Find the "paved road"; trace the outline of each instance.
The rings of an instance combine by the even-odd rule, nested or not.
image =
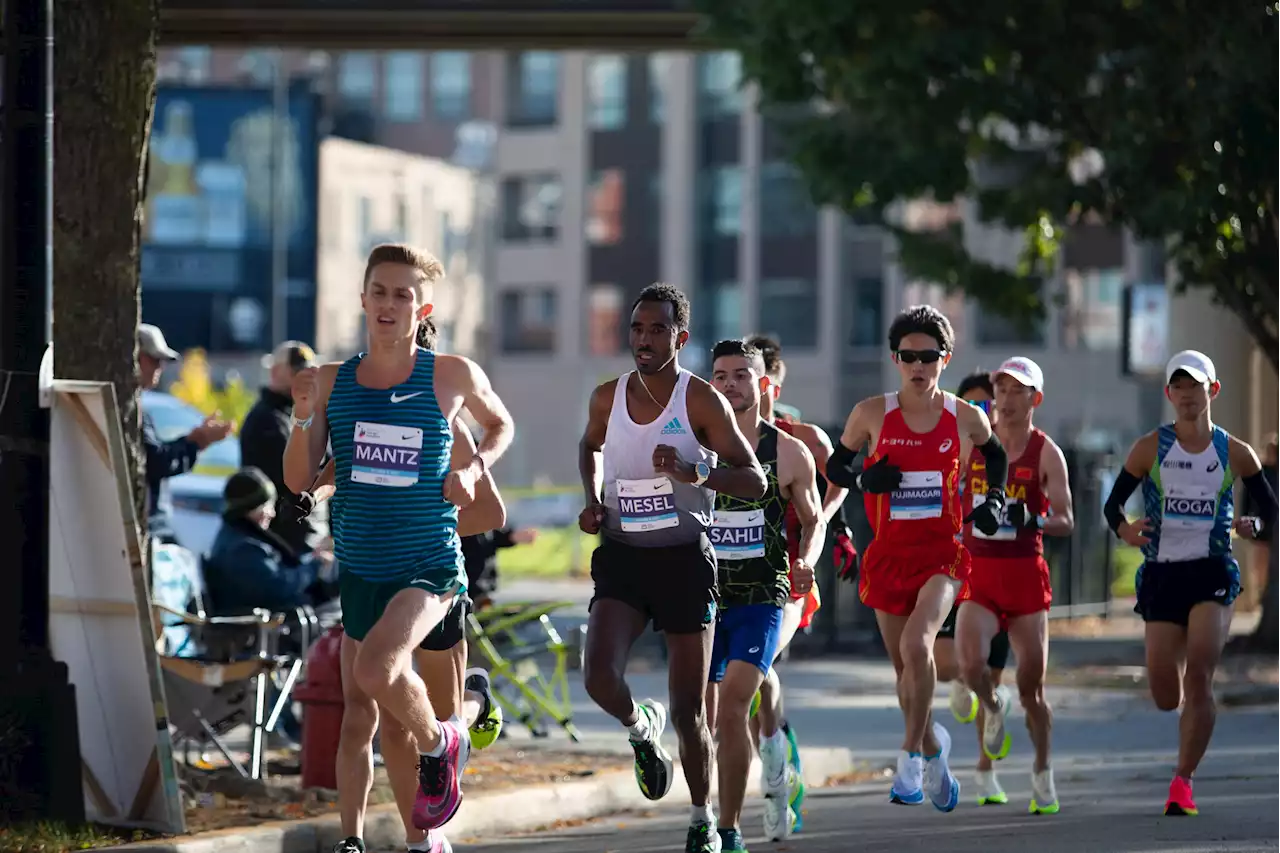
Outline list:
[[[1164,818],[1160,812],[1167,789],[1176,738],[1177,716],[1154,712],[1143,692],[1076,691],[1050,691],[1056,714],[1056,776],[1063,813],[1034,819],[1025,813],[1029,791],[1029,743],[1020,721],[1013,724],[1014,752],[998,769],[1012,802],[1006,807],[973,806],[969,772],[977,750],[972,729],[951,722],[941,690],[936,708],[954,734],[954,763],[962,783],[962,807],[946,816],[925,805],[911,811],[886,803],[886,784],[815,790],[807,805],[805,831],[784,844],[772,845],[761,839],[759,800],[749,801],[746,819],[747,838],[754,851],[787,850],[797,853],[842,853],[849,849],[981,851],[1071,851],[1179,851],[1277,851],[1278,767],[1277,736],[1280,724],[1275,706],[1221,711],[1215,739],[1198,777],[1197,798],[1202,814],[1197,818]],[[841,662],[795,665],[785,677],[793,718],[805,744],[853,747],[856,754],[874,763],[892,761],[900,730],[884,666]],[[680,850],[688,814],[684,802],[663,803],[650,814],[615,816],[564,831],[494,839],[457,839],[457,853],[528,853],[537,849],[565,853],[643,853]],[[617,742],[617,730],[583,712],[582,718],[593,746]],[[659,674],[636,674],[632,680],[661,696]]]

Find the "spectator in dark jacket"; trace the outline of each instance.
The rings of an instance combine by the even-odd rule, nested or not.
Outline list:
[[[537,539],[537,531],[531,528],[518,530],[510,525],[481,534],[461,537],[462,551],[468,578],[468,593],[478,608],[487,603],[497,586],[497,566],[496,551],[521,544],[530,544]]]
[[[301,369],[315,365],[315,354],[309,346],[297,341],[289,341],[277,347],[270,357],[268,386],[262,389],[259,398],[246,417],[239,435],[242,466],[259,468],[271,481],[279,498],[270,529],[299,554],[309,552],[315,546],[319,533],[314,523],[299,511],[297,497],[288,490],[283,479],[283,457],[291,429],[292,401],[291,387],[295,376]]]
[[[313,602],[310,590],[318,579],[318,566],[310,555],[301,557],[268,528],[275,514],[277,495],[271,482],[263,472],[255,468],[243,468],[228,479],[224,492],[225,505],[222,524],[204,566],[208,610],[215,616],[247,615],[257,607],[281,613]]]
[[[164,480],[190,471],[200,451],[227,436],[233,425],[216,415],[209,417],[186,436],[165,442],[159,441],[153,419],[144,411],[142,415],[142,435],[145,458],[145,473],[148,497],[147,509],[149,533],[160,541],[175,542],[170,522],[171,506]],[[137,337],[140,389],[151,390],[157,388],[165,366],[179,358],[179,354],[169,347],[160,329],[152,324],[140,324]]]

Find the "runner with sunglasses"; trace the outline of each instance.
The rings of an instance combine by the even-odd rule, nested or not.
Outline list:
[[[879,629],[896,672],[905,732],[890,793],[891,802],[910,805],[922,803],[927,796],[940,811],[953,811],[959,800],[960,786],[947,765],[951,739],[945,728],[930,717],[936,681],[932,647],[970,567],[968,551],[956,538],[965,522],[992,536],[999,530],[1008,460],[984,412],[937,387],[954,348],[954,333],[948,318],[928,305],[911,307],[897,316],[889,328],[888,343],[902,380],[900,390],[861,401],[852,411],[826,468],[829,482],[862,491],[875,537],[863,554],[859,586],[860,600],[875,610]],[[962,513],[959,491],[961,462],[974,446],[981,451],[987,471],[988,492],[966,517]],[[865,446],[870,452],[860,465],[858,455]]]

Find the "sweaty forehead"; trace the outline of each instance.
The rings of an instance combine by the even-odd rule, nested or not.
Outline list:
[[[673,307],[668,301],[642,301],[634,307],[632,317],[633,323],[670,325],[674,324]]]
[[[419,269],[409,265],[394,263],[382,263],[374,267],[369,276],[369,282],[370,286],[377,284],[390,289],[410,288],[417,289],[422,287],[426,283]]]
[[[751,361],[744,357],[735,355],[726,355],[716,359],[713,365],[713,372],[730,374],[742,371],[750,372],[754,369]]]

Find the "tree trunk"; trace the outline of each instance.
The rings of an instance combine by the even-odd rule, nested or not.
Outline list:
[[[54,368],[57,378],[113,382],[119,402],[140,524],[145,522],[135,348],[140,314],[139,252],[146,155],[155,93],[158,0],[97,0],[60,6],[55,10],[54,245]]]

